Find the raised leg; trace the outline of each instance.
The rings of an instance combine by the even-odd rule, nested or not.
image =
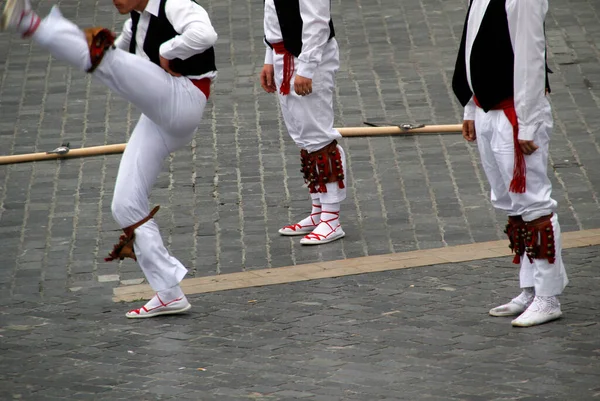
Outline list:
[[[92,75],[122,97],[135,105],[143,113],[158,125],[173,135],[186,135],[200,124],[202,107],[207,98],[186,77],[173,77],[154,63],[119,49],[109,49]],[[88,43],[82,30],[70,21],[64,18],[55,5],[47,17],[42,20],[32,36],[33,40],[55,57],[82,71],[87,71],[91,65]]]

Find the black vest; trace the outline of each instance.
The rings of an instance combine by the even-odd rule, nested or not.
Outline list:
[[[162,44],[167,41],[178,35],[166,16],[165,7],[167,0],[161,0],[159,10],[158,17],[151,15],[146,36],[144,40],[143,49],[152,62],[160,66],[160,58],[159,49]],[[193,56],[185,60],[177,59],[171,60],[170,67],[173,71],[181,74],[185,76],[198,76],[216,70],[214,47],[212,47],[201,53]],[[132,21],[132,36],[129,49],[129,53],[135,53],[136,47],[136,38],[137,26],[141,15],[137,12],[133,11],[130,13]]]
[[[299,0],[274,0],[276,11],[282,34],[285,49],[296,57],[298,57],[301,53],[303,44],[302,37],[303,22],[301,16]],[[335,38],[335,32],[332,19],[329,22],[330,34],[329,39]],[[272,48],[271,44],[265,38],[265,42]]]
[[[512,98],[514,94],[514,57],[505,5],[505,0],[491,0],[486,10],[476,37],[473,43],[470,60],[471,84],[478,100],[485,113],[505,99]],[[463,107],[467,104],[473,95],[467,79],[466,61],[465,57],[466,49],[466,38],[469,15],[471,6],[469,6],[452,82],[453,91]],[[548,73],[550,70],[546,66],[546,87],[549,91]]]

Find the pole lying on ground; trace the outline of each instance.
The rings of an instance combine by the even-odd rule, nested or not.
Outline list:
[[[399,126],[386,126],[364,127],[355,127],[339,128],[337,129],[343,137],[366,136],[400,135],[427,134],[454,133],[462,133],[462,125],[458,124],[452,125],[426,125],[421,127],[406,129],[404,129]]]
[[[0,156],[0,165],[5,164],[9,164],[27,162],[47,160],[80,157],[108,154],[121,153],[124,151],[126,144],[116,144],[112,145],[106,145],[74,149],[69,150],[69,152],[65,154],[59,154],[43,152],[8,156]]]
[[[398,135],[429,134],[452,133],[458,133],[462,132],[462,127],[459,123],[454,125],[426,125],[421,127],[406,129],[399,126],[354,127],[336,128],[343,137]],[[121,144],[105,145],[74,149],[70,149],[67,153],[63,154],[48,153],[44,152],[16,155],[4,156],[0,156],[0,165],[36,161],[59,159],[121,153],[125,150],[126,144]]]

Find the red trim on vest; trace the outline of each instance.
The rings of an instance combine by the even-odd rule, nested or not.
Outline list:
[[[294,74],[295,66],[294,55],[287,51],[284,46],[284,42],[279,42],[277,43],[273,43],[271,44],[276,54],[283,55],[283,80],[280,89],[280,93],[283,95],[287,95],[290,93],[291,85],[291,80]]]
[[[519,144],[518,135],[519,127],[513,98],[508,98],[493,107],[492,110],[502,110],[511,124],[513,128],[514,156],[514,160],[513,177],[509,187],[509,191],[515,193],[526,193],[526,164],[524,156]],[[481,108],[481,106],[475,96],[472,97],[476,105]]]

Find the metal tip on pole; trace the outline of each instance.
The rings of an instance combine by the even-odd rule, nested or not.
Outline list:
[[[397,127],[401,129],[403,131],[408,131],[414,129],[421,128],[425,127],[425,124],[412,124],[408,123],[400,124],[396,124],[385,122],[364,121],[363,124],[368,126],[375,127]]]
[[[405,131],[411,130],[413,129],[426,127],[425,126],[424,124],[402,124],[398,127],[401,129]]]
[[[67,154],[70,150],[68,141],[67,143],[64,143],[60,146],[51,151],[47,151],[46,154],[53,154],[62,155]]]

